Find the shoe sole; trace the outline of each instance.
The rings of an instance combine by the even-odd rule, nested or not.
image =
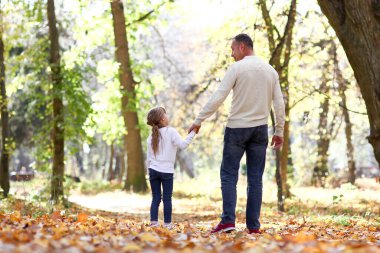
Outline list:
[[[222,231],[226,233],[229,233],[235,230],[235,228],[231,227],[229,228],[223,229]]]
[[[233,227],[229,227],[231,228],[227,228],[219,230],[220,231],[211,232],[211,234],[219,234],[224,232],[225,233],[229,233],[235,230],[235,228]]]

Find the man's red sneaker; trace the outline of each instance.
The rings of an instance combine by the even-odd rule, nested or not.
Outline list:
[[[228,223],[224,224],[220,223],[209,233],[213,234],[213,233],[230,232],[234,230],[235,230],[235,224],[233,223]]]
[[[256,229],[248,229],[248,234],[262,234],[262,232],[260,230]]]

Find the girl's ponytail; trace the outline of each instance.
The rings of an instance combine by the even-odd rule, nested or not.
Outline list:
[[[154,155],[158,152],[159,146],[159,142],[161,138],[161,136],[160,134],[158,125],[153,125],[152,128],[152,139],[151,143]]]
[[[159,128],[161,127],[160,122],[166,112],[166,110],[162,107],[157,107],[150,110],[147,117],[147,124],[151,126],[152,126],[152,138],[151,143],[154,155],[156,155],[159,149],[159,144],[161,137],[161,133],[160,135]]]

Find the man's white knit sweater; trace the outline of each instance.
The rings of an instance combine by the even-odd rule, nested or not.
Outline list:
[[[275,135],[283,136],[283,132],[285,120],[285,108],[278,75],[274,68],[256,56],[246,56],[241,60],[236,62],[230,66],[225,75],[225,76],[217,90],[203,108],[193,124],[199,125],[214,113],[227,97],[231,90],[233,90],[232,105],[228,120],[227,127],[232,128],[247,128],[267,124],[272,104],[274,108],[276,125],[275,126]]]

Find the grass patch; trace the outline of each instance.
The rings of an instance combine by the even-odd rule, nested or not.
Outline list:
[[[5,213],[12,213],[16,211],[21,212],[19,213],[23,216],[29,216],[33,218],[41,217],[43,215],[47,213],[51,213],[52,212],[52,208],[47,206],[46,203],[39,203],[35,201],[28,201],[23,199],[19,199],[12,195],[10,195],[6,198],[4,198],[0,200],[0,210]]]
[[[123,187],[122,183],[117,183],[101,181],[85,181],[80,184],[79,189],[82,194],[87,195],[95,195],[99,193],[108,192],[117,190],[121,190]]]
[[[348,226],[352,225],[352,217],[350,216],[343,215],[340,215],[336,216],[332,216],[331,218],[334,223],[344,226]]]

